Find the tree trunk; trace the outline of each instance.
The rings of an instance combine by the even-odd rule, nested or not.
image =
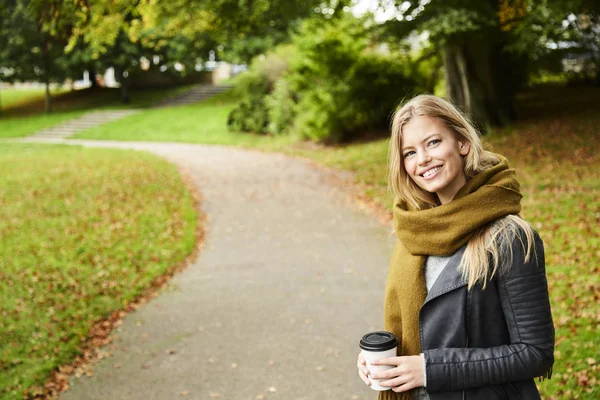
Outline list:
[[[130,101],[128,83],[128,79],[124,77],[121,81],[120,90],[121,88],[121,95],[123,103],[128,104]]]
[[[129,88],[128,73],[119,67],[115,67],[115,75],[116,79],[120,86],[120,91],[122,102],[127,105],[130,101],[129,92]]]
[[[89,79],[91,84],[91,88],[97,88],[98,86],[98,84],[96,80],[97,77],[95,72],[93,69],[89,69]]]
[[[52,105],[51,102],[51,98],[49,86],[50,86],[50,75],[51,63],[49,54],[50,50],[49,38],[45,35],[43,50],[44,73],[45,93],[45,112],[50,114]]]
[[[50,90],[50,83],[47,78],[45,84],[45,111],[48,113],[50,113],[52,109],[51,106],[52,106]]]
[[[447,96],[464,111],[468,114],[479,128],[484,131],[493,126],[504,126],[514,119],[514,100],[516,89],[518,85],[511,81],[513,72],[510,68],[510,63],[502,60],[506,58],[510,59],[510,55],[501,53],[501,46],[497,44],[487,35],[481,35],[476,38],[471,37],[467,40],[447,43],[443,47],[443,59],[445,74]]]

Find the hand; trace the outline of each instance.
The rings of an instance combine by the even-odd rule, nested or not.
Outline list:
[[[385,371],[374,373],[370,377],[374,379],[380,379],[379,386],[392,387],[393,392],[403,392],[415,388],[423,386],[424,382],[424,374],[422,357],[419,355],[417,356],[408,356],[384,358],[371,362],[372,365],[389,365],[395,367]]]
[[[366,366],[366,362],[361,351],[358,356],[357,364],[358,372],[359,376],[367,386],[371,386],[371,382],[368,377],[369,373],[369,371]]]

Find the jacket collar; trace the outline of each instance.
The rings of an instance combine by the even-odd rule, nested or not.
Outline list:
[[[433,299],[467,284],[466,280],[458,269],[463,254],[466,248],[466,245],[462,247],[452,255],[450,259],[434,283],[425,300],[424,304]]]

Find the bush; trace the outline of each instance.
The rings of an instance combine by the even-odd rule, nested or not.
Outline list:
[[[293,128],[294,132],[303,137],[325,142],[337,142],[354,138],[358,134],[365,130],[382,130],[386,128],[391,113],[403,97],[423,90],[418,85],[419,75],[409,58],[398,53],[384,54],[369,39],[373,29],[365,19],[356,19],[350,15],[345,18],[325,24],[315,25],[314,21],[306,22],[299,34],[294,37],[293,43],[298,46],[299,56],[284,79],[291,82],[292,90],[297,93],[298,100],[297,115]]]
[[[278,47],[263,59],[257,58],[253,61],[249,71],[238,80],[237,90],[243,94],[243,101],[228,116],[228,126],[230,130],[257,133],[268,133],[270,120],[267,95],[272,92],[279,85],[278,83],[287,70],[289,61],[294,56],[294,48],[288,45]],[[276,112],[272,115],[277,118],[281,112]]]
[[[246,78],[242,83],[245,99],[229,116],[229,129],[260,133],[283,134],[294,134],[300,137],[325,142],[337,142],[354,138],[364,130],[385,130],[390,115],[401,99],[423,89],[416,83],[425,81],[408,56],[397,52],[383,53],[372,38],[375,27],[367,18],[356,19],[350,12],[345,16],[332,20],[315,19],[305,21],[289,45],[279,47],[262,59],[254,61]]]
[[[265,97],[265,101],[268,112],[268,117],[269,121],[268,128],[268,132],[275,134],[281,134],[291,130],[296,114],[296,96],[292,91],[289,82],[285,79],[282,78],[275,82],[274,88],[271,94]]]

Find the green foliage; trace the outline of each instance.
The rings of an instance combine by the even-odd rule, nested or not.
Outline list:
[[[477,32],[495,25],[495,19],[487,13],[483,13],[479,10],[475,10],[466,8],[452,8],[446,10],[433,16],[423,23],[422,29],[429,32],[431,41],[442,43],[446,41],[451,41],[458,36]]]
[[[258,0],[250,1],[228,0],[208,0],[200,2],[196,0],[173,0],[168,2],[157,2],[155,8],[163,21],[168,21],[165,25],[169,31],[179,33],[193,40],[200,34],[204,33],[213,39],[218,45],[218,54],[221,59],[238,63],[249,63],[253,57],[260,55],[289,38],[289,30],[294,28],[302,19],[314,16],[324,17],[324,11],[330,9],[329,3],[341,8],[347,1],[298,0],[294,1],[284,0]]]
[[[72,61],[69,56],[64,53],[64,47],[68,40],[71,30],[75,8],[72,2],[54,2],[49,5],[40,0],[7,0],[0,7],[0,81],[6,81],[10,82],[31,80],[45,83],[48,87],[51,82],[62,82],[69,74],[70,65]],[[50,96],[47,95],[46,110],[50,112]]]
[[[250,71],[237,80],[236,91],[242,94],[243,98],[239,105],[231,112],[228,118],[228,125],[231,130],[258,133],[268,133],[270,124],[269,114],[271,113],[269,105],[274,106],[273,99],[267,96],[272,92],[289,68],[289,64],[296,54],[296,49],[288,45],[278,47],[263,58],[256,58],[251,65]],[[285,116],[287,110],[282,111],[275,111],[275,115]],[[276,131],[272,132],[281,133]]]
[[[266,96],[265,101],[268,113],[269,124],[267,129],[269,133],[276,134],[285,133],[286,130],[290,130],[293,125],[295,116],[297,112],[296,107],[295,96],[290,86],[289,82],[285,79],[280,79],[275,82],[273,91],[268,95]]]
[[[423,90],[418,83],[420,73],[414,67],[408,56],[400,53],[385,54],[374,39],[375,27],[368,17],[358,19],[348,13],[325,23],[321,20],[307,20],[293,37],[291,46],[282,47],[270,54],[262,61],[254,63],[247,78],[253,85],[242,85],[242,91],[246,97],[238,108],[231,113],[230,128],[258,133],[289,134],[322,142],[337,142],[350,139],[364,130],[380,130],[385,128],[390,114],[401,99],[412,92]],[[258,121],[252,125],[260,130],[247,129],[250,124],[245,122],[253,118]],[[264,121],[265,109],[268,120]],[[265,91],[257,93],[262,87]],[[253,117],[250,112],[257,112]]]

